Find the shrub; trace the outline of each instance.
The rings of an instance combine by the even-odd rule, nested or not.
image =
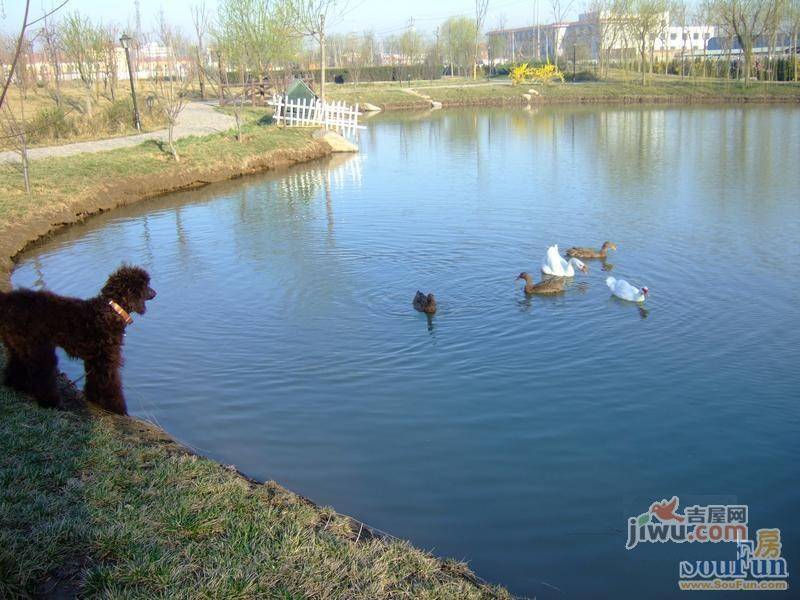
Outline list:
[[[41,109],[30,121],[28,125],[29,139],[32,143],[48,140],[58,140],[68,138],[77,134],[77,127],[75,122],[62,107],[55,106]]]
[[[444,69],[441,65],[416,64],[418,65],[381,66],[364,67],[357,71],[358,81],[363,83],[376,82],[406,81],[409,77],[414,80],[425,79],[441,79]],[[326,82],[333,83],[355,83],[355,72],[347,68],[332,68],[326,70]],[[312,76],[315,82],[320,81],[321,73],[318,69],[300,74]]]
[[[564,82],[564,75],[555,65],[548,63],[538,67],[531,67],[527,62],[512,68],[509,74],[513,85],[517,85],[528,81],[546,84],[556,81]]]
[[[496,75],[508,76],[511,72],[517,65],[513,63],[497,64],[491,68],[491,74]],[[547,63],[542,61],[536,61],[532,60],[525,63],[532,68],[544,66]],[[489,67],[484,67],[484,71],[487,72],[490,70]]]
[[[573,78],[573,73],[571,72],[564,73],[564,77],[565,81],[572,82],[588,82],[599,81],[598,77],[593,71],[585,70],[580,70],[582,71],[577,71]]]
[[[102,122],[97,125],[110,132],[122,132],[133,126],[133,106],[131,98],[123,98],[115,101],[105,107],[99,117]]]

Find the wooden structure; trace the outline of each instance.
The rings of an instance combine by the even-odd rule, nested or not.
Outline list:
[[[296,78],[287,83],[284,79],[274,80],[266,78],[259,80],[255,79],[242,83],[223,83],[220,87],[220,95],[219,99],[220,105],[227,105],[237,103],[246,104],[252,106],[265,106],[270,105],[270,98],[276,94],[286,86],[286,94],[292,99],[317,99],[311,87],[314,78],[306,77]]]

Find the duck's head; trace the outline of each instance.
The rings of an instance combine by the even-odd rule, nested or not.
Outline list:
[[[647,297],[649,293],[649,288],[645,286],[646,287],[642,287],[641,290],[644,296]]]
[[[517,279],[519,280],[520,279],[530,283],[531,280],[531,276],[526,272],[522,272],[518,275]]]
[[[609,241],[605,241],[602,246],[601,250],[605,251],[612,250],[616,251],[618,246],[614,243]]]

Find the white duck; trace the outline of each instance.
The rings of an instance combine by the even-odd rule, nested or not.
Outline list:
[[[582,262],[576,258],[572,258],[568,261],[561,257],[557,245],[554,245],[549,247],[541,267],[542,272],[546,275],[561,277],[574,277],[576,268],[584,273],[588,273],[588,267]]]
[[[624,280],[618,280],[613,277],[608,277],[605,282],[613,295],[624,300],[640,303],[645,301],[649,292],[648,287],[642,287],[641,290],[635,287]]]

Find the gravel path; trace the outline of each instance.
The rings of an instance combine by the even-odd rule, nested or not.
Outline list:
[[[80,142],[57,146],[34,148],[28,151],[29,159],[34,160],[52,157],[64,157],[84,153],[102,152],[115,149],[135,146],[149,140],[167,141],[168,129],[163,129],[147,133],[94,141]],[[176,139],[194,135],[202,136],[229,130],[235,126],[235,118],[216,111],[211,103],[191,102],[185,106],[179,117],[174,134]],[[10,151],[0,152],[0,163],[21,162],[18,154]]]

